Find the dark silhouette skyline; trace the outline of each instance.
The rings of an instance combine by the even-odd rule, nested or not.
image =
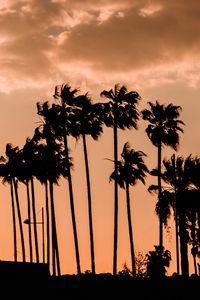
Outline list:
[[[95,276],[95,254],[94,250],[93,213],[92,209],[91,184],[86,136],[90,136],[97,140],[99,136],[104,134],[104,126],[112,127],[114,134],[113,138],[114,150],[114,160],[110,160],[114,165],[114,169],[109,179],[114,181],[114,202],[113,213],[109,217],[114,220],[113,249],[113,275],[117,275],[118,227],[119,202],[118,185],[126,190],[126,203],[132,270],[132,276],[137,278],[135,250],[132,225],[132,216],[130,186],[135,185],[138,180],[144,183],[147,177],[158,177],[157,185],[151,185],[147,190],[157,192],[158,198],[155,210],[159,218],[159,238],[155,250],[161,263],[165,253],[169,253],[165,266],[169,268],[171,260],[171,254],[163,241],[165,236],[163,226],[167,227],[169,218],[172,210],[174,216],[175,238],[174,248],[176,253],[177,274],[189,278],[189,254],[188,249],[192,245],[191,253],[194,263],[194,273],[197,277],[197,260],[200,246],[199,235],[199,181],[200,161],[199,156],[177,157],[173,154],[170,160],[162,159],[161,152],[163,145],[170,146],[176,151],[179,144],[179,132],[183,132],[181,126],[185,124],[179,119],[181,107],[175,106],[171,103],[167,105],[149,102],[150,110],[145,109],[140,112],[137,107],[140,97],[138,93],[134,91],[128,92],[126,87],[116,84],[114,90],[104,91],[99,95],[107,97],[111,102],[101,102],[93,104],[87,93],[83,94],[77,90],[72,91],[68,84],[55,89],[55,102],[60,96],[65,97],[65,106],[47,102],[37,102],[37,113],[40,118],[39,126],[35,128],[32,138],[27,138],[23,149],[8,143],[6,147],[5,159],[2,155],[0,167],[2,182],[10,184],[11,201],[12,205],[13,243],[14,262],[18,261],[17,250],[19,243],[17,235],[16,220],[19,225],[22,259],[25,264],[26,261],[40,263],[37,233],[36,204],[37,195],[35,191],[35,183],[38,179],[45,188],[44,204],[46,208],[45,222],[46,226],[46,238],[44,238],[44,227],[42,240],[43,262],[47,255],[47,263],[50,273],[54,276],[61,276],[60,248],[64,241],[63,239],[58,239],[59,233],[57,226],[59,219],[55,209],[56,200],[54,190],[59,185],[61,178],[72,180],[71,173],[71,167],[77,167],[72,162],[74,157],[68,154],[70,150],[66,143],[66,133],[76,140],[82,137],[85,162],[86,178],[85,182],[88,201],[88,215],[89,225],[88,244],[90,245],[91,267],[88,271]],[[120,160],[118,160],[118,137],[117,128],[125,130],[133,128],[138,129],[137,123],[140,117],[149,122],[146,132],[152,143],[158,150],[158,164],[151,171],[142,159],[148,155],[141,151],[135,152],[126,141],[123,147]],[[21,211],[22,203],[20,199],[20,186],[23,182],[26,186],[27,210],[28,220],[32,220],[35,245],[33,252],[32,245],[32,228],[29,221],[28,242],[30,256],[27,260]],[[72,211],[72,225],[74,232],[75,249],[77,268],[77,274],[81,274],[81,267],[77,237],[80,233],[76,231],[76,224],[74,212],[74,200],[68,198]],[[146,257],[148,261],[153,253],[150,248]],[[31,185],[31,193],[29,193],[29,181]],[[147,277],[148,275],[148,264],[144,263],[147,267]],[[180,250],[180,267],[179,264],[179,248]],[[165,268],[163,273],[165,276],[167,272]],[[46,239],[46,254],[44,245]],[[169,185],[167,189],[165,183]]]

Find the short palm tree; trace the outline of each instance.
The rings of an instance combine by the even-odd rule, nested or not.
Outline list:
[[[200,199],[200,157],[198,156],[196,156],[192,158],[192,161],[190,169],[191,169],[191,182],[194,187],[195,191],[196,189],[197,199]],[[196,204],[197,214],[198,230],[198,239],[200,243],[200,201],[197,201]]]
[[[149,251],[146,256],[147,270],[147,276],[150,278],[154,278],[159,279],[163,278],[166,274],[167,270],[165,268],[170,266],[171,256],[171,254],[169,250],[165,250],[164,247],[157,246],[153,246],[155,247],[155,250],[153,251]]]
[[[178,232],[180,239],[180,243],[181,263],[182,275],[189,276],[188,255],[188,241],[189,243],[188,234],[188,210],[190,206],[190,199],[192,195],[191,182],[191,173],[190,169],[191,163],[191,156],[184,158],[180,156],[177,157],[173,154],[170,159],[163,159],[163,168],[162,177],[163,181],[167,184],[167,187],[162,187],[161,200],[162,202],[162,193],[165,192],[166,194],[166,204],[165,206],[169,205],[173,208],[174,212],[175,223],[176,233],[176,244],[177,272],[179,275],[179,245]],[[158,191],[158,185],[157,188]]]
[[[195,157],[190,156],[190,160],[189,162],[190,164],[188,168],[189,170],[190,176],[191,192],[190,190],[191,195],[189,203],[189,221],[191,225],[189,226],[191,233],[191,239],[192,247],[191,252],[193,257],[194,267],[194,271],[196,275],[198,274],[196,257],[199,253],[200,243],[200,200],[199,202],[200,196],[200,157],[198,156],[193,156]]]
[[[134,245],[132,229],[131,212],[130,195],[129,186],[135,186],[139,180],[145,185],[145,178],[148,171],[147,167],[144,162],[143,157],[146,156],[144,152],[140,151],[136,151],[133,149],[131,149],[129,143],[125,143],[121,155],[122,159],[117,163],[117,174],[114,170],[110,177],[110,180],[114,180],[118,183],[120,187],[126,190],[127,212],[128,223],[129,231],[130,247],[132,267],[132,273],[134,278],[136,275],[135,256],[134,249]]]
[[[168,225],[168,221],[171,216],[172,209],[174,213],[175,226],[176,246],[176,256],[177,270],[177,274],[181,273],[180,272],[179,267],[179,240],[178,231],[179,231],[178,227],[179,221],[178,222],[177,201],[176,202],[177,194],[177,187],[178,189],[177,182],[178,182],[176,169],[176,158],[174,153],[169,160],[165,159],[163,160],[162,171],[162,175],[161,173],[162,178],[167,185],[162,185],[160,198],[156,205],[156,206],[155,210],[158,217],[162,215],[162,220],[165,227],[169,226]],[[158,185],[150,185],[148,189],[149,192],[154,192],[154,193],[158,194],[159,189]],[[158,176],[158,169],[154,169],[149,173],[154,176]]]
[[[144,120],[150,122],[146,129],[146,132],[153,145],[157,147],[158,151],[158,202],[162,201],[161,200],[161,194],[162,190],[161,183],[161,178],[162,148],[164,146],[169,146],[176,151],[179,144],[179,132],[183,132],[183,129],[180,127],[185,124],[179,119],[181,108],[180,106],[175,106],[172,104],[165,105],[159,103],[157,100],[156,103],[148,102],[149,109],[144,109],[141,113]],[[161,248],[163,245],[163,226],[162,211],[159,217],[159,244]]]
[[[114,89],[108,90],[110,91],[105,90],[101,92],[101,96],[109,100],[109,102],[102,104],[102,119],[106,126],[114,128],[113,129],[114,153],[115,174],[117,172],[118,150],[118,134],[117,132],[118,128],[123,129],[123,130],[127,128],[129,129],[133,128],[137,129],[137,122],[139,118],[139,113],[137,107],[140,97],[136,91],[132,91],[128,92],[127,87],[123,85],[115,84]],[[113,274],[116,275],[117,273],[117,260],[118,238],[118,185],[116,181],[114,183],[114,235],[113,258]]]

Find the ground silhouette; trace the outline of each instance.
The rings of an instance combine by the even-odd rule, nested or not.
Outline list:
[[[187,278],[182,276],[174,275],[160,279],[156,278],[135,278],[125,275],[113,275],[109,273],[104,273],[93,275],[91,273],[87,273],[76,275],[51,276],[49,272],[46,264],[26,263],[0,262],[0,272],[1,292],[4,296],[5,299],[28,299],[26,298],[37,299],[99,299],[118,299],[122,298],[146,300],[146,299],[161,300],[198,299],[200,282],[200,277],[194,275]]]

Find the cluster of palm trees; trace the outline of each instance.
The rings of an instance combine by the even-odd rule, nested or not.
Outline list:
[[[13,230],[14,260],[17,261],[17,241],[16,222],[19,221],[20,236],[23,261],[26,261],[25,246],[18,191],[19,183],[26,184],[27,202],[27,212],[29,221],[33,216],[35,260],[39,263],[38,238],[37,234],[34,183],[36,179],[45,186],[46,236],[46,261],[52,268],[53,275],[61,275],[60,262],[54,201],[54,186],[61,177],[67,178],[73,231],[75,254],[76,258],[77,274],[81,274],[81,267],[74,200],[74,192],[72,176],[72,161],[68,145],[68,136],[82,140],[85,164],[88,206],[88,218],[91,265],[91,273],[96,274],[94,243],[92,201],[87,145],[87,135],[97,140],[103,132],[104,125],[113,129],[114,152],[114,169],[109,179],[114,181],[114,232],[113,255],[113,274],[117,275],[118,231],[118,186],[126,190],[128,229],[129,227],[130,248],[133,276],[136,276],[136,267],[131,215],[131,202],[129,189],[140,180],[143,184],[148,173],[158,178],[158,184],[150,186],[149,190],[158,193],[158,199],[156,208],[159,218],[159,246],[163,248],[163,226],[167,224],[170,212],[174,213],[176,228],[177,270],[179,274],[179,245],[181,256],[181,270],[183,275],[189,275],[188,266],[188,243],[192,243],[192,254],[194,258],[195,273],[197,274],[197,265],[196,260],[200,239],[200,207],[198,199],[200,191],[200,158],[190,156],[186,158],[173,156],[168,160],[162,160],[162,152],[163,146],[169,146],[176,150],[179,143],[179,132],[183,132],[182,126],[183,122],[179,120],[181,108],[172,104],[166,105],[148,102],[149,108],[139,112],[138,107],[141,97],[136,91],[128,91],[125,86],[117,84],[109,91],[104,90],[101,95],[106,101],[93,103],[88,93],[82,95],[78,89],[72,89],[70,85],[64,84],[56,87],[54,96],[55,102],[51,105],[47,102],[37,103],[37,112],[40,117],[40,125],[36,128],[32,138],[28,138],[22,150],[10,144],[6,145],[5,155],[1,157],[0,166],[0,175],[10,186],[12,208]],[[146,153],[132,149],[129,143],[125,143],[121,155],[121,159],[118,159],[118,129],[136,129],[139,118],[148,121],[146,132],[152,143],[158,149],[158,165],[154,170],[149,171],[144,161]],[[29,253],[30,261],[33,262],[33,252],[32,231],[29,223]]]

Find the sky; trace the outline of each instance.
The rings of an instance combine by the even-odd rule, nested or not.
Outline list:
[[[200,20],[200,2],[195,0],[157,0],[114,0],[83,0],[0,0],[0,152],[4,155],[6,142],[23,147],[26,138],[33,135],[34,129],[40,122],[36,109],[36,102],[53,101],[55,85],[67,83],[83,92],[88,92],[94,102],[103,101],[100,96],[101,91],[113,88],[115,83],[125,84],[129,90],[137,91],[141,97],[139,108],[141,110],[147,107],[147,102],[157,100],[164,104],[171,103],[182,106],[181,119],[185,122],[184,133],[180,138],[180,145],[177,155],[199,154],[200,139],[199,134],[200,90],[199,86],[200,80]],[[97,272],[112,272],[113,232],[113,184],[108,181],[113,168],[113,164],[104,158],[113,158],[112,129],[106,129],[97,143],[88,138],[88,147],[92,189],[93,212],[95,243],[95,256]],[[131,189],[133,230],[136,251],[146,252],[153,249],[158,242],[158,221],[154,211],[156,198],[147,192],[148,185],[153,183],[153,178],[147,178],[146,186],[139,184]],[[70,140],[70,150],[74,159],[73,182],[75,193],[75,204],[82,270],[90,270],[89,241],[85,172],[81,141]],[[67,183],[63,180],[55,190],[55,201],[62,273],[75,273],[76,269]],[[10,194],[8,186],[0,186],[0,259],[13,260]],[[146,163],[150,169],[156,166],[156,149],[150,142],[145,132],[146,123],[140,119],[138,125],[139,129],[119,132],[119,154],[127,140],[135,150],[142,150],[147,154]],[[125,261],[130,268],[130,256],[124,191],[119,191],[119,241],[118,270],[122,269]],[[166,248],[172,251],[172,261],[169,273],[175,272],[174,239],[174,226],[172,221],[170,231],[165,231],[164,243]],[[41,209],[44,205],[44,191],[37,183],[37,217],[41,219]],[[27,210],[23,184],[20,186],[20,198],[23,218],[27,219]],[[174,152],[164,147],[162,157],[168,157]],[[24,227],[27,242],[28,241],[26,224]],[[38,225],[39,234],[41,238],[41,229]],[[189,271],[194,272],[191,265]]]

